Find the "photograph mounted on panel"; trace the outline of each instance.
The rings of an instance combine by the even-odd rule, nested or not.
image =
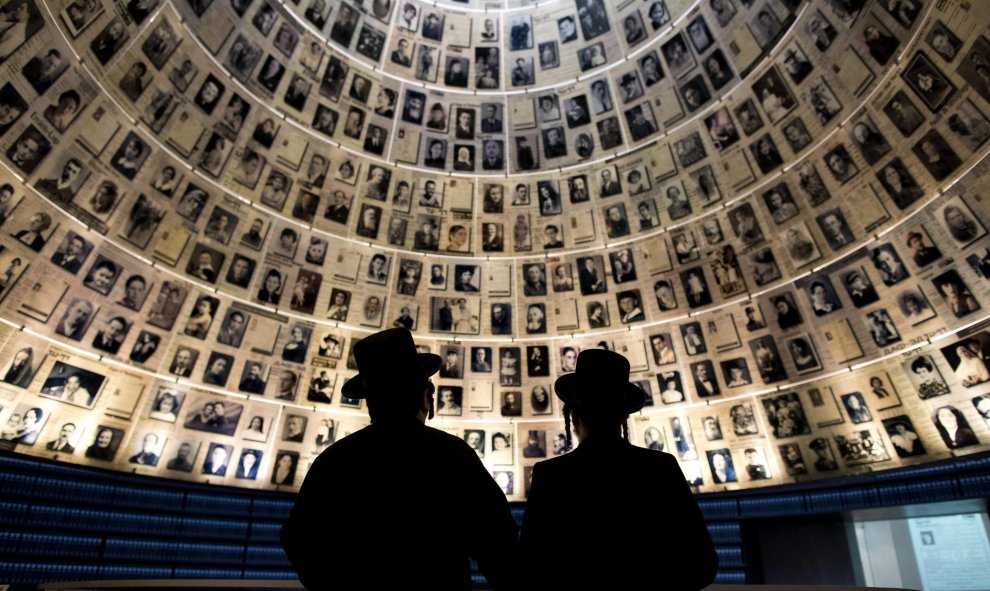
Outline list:
[[[40,395],[85,408],[93,408],[94,405],[106,382],[106,376],[80,368],[61,361],[56,361],[41,387]]]

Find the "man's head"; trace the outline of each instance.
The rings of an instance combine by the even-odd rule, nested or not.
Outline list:
[[[113,438],[113,432],[109,429],[105,428],[100,430],[97,436],[96,442],[96,446],[104,449],[109,448],[112,442]]]
[[[344,385],[341,393],[352,398],[363,398],[367,400],[369,414],[373,422],[412,415],[423,421],[432,416],[434,387],[428,378],[440,369],[442,361],[438,355],[417,352],[410,332],[403,328],[394,328],[377,333],[358,342],[353,350],[359,373]]]
[[[211,452],[211,461],[214,469],[226,465],[228,457],[227,449],[222,445],[216,445]]]
[[[176,352],[175,359],[175,364],[176,368],[184,368],[189,366],[191,361],[192,357],[191,351],[187,349],[181,349]]]
[[[154,453],[157,447],[158,441],[158,436],[153,433],[148,433],[144,438],[142,444],[142,452],[147,453]]]
[[[286,432],[288,437],[295,437],[300,435],[303,430],[303,417],[296,415],[290,415],[287,420]]]
[[[59,432],[58,440],[62,443],[66,443],[69,441],[76,429],[76,425],[70,422],[64,424],[61,428]]]

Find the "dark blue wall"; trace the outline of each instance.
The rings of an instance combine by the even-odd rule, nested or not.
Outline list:
[[[103,471],[0,452],[0,582],[18,584],[68,580],[167,578],[216,578],[295,579],[294,575],[278,543],[278,530],[292,505],[293,495],[189,483]],[[795,515],[832,514],[850,510],[990,496],[990,453],[965,459],[868,475],[740,492],[703,495],[698,498],[721,557],[717,583],[760,582],[761,575],[754,546],[745,542],[746,525],[763,519]],[[524,505],[516,504],[513,511],[519,519]]]

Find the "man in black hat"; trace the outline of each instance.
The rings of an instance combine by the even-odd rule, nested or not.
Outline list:
[[[520,553],[524,569],[519,577],[532,587],[577,588],[582,581],[603,579],[614,589],[676,589],[680,591],[702,589],[713,581],[717,567],[717,556],[700,511],[674,457],[667,453],[632,446],[628,441],[627,416],[643,407],[646,398],[642,390],[629,382],[629,362],[617,353],[598,348],[581,351],[575,371],[559,377],[554,385],[557,396],[563,401],[567,443],[571,447],[571,424],[581,440],[574,452],[535,464],[520,539]],[[649,544],[630,544],[627,540],[640,539],[645,532],[653,542]],[[637,501],[647,490],[651,500],[647,505]]]
[[[433,418],[433,386],[429,379],[443,363],[437,354],[417,353],[410,331],[394,327],[361,340],[353,349],[359,372],[342,387],[343,396],[367,400],[371,424],[327,448],[313,463],[281,534],[282,545],[308,591],[393,588],[472,589],[470,558],[474,558],[494,588],[508,588],[511,582],[517,530],[504,495],[472,449],[463,440],[424,425],[427,417]],[[326,539],[330,531],[341,543],[334,547],[312,542]],[[440,498],[449,505],[436,511]]]

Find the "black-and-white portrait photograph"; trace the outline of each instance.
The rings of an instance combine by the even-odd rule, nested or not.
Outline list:
[[[730,450],[726,448],[721,449],[707,450],[706,453],[714,484],[734,483],[738,481]]]
[[[525,325],[524,327],[527,334],[545,334],[547,331],[547,318],[546,305],[541,303],[530,303],[526,309]]]
[[[122,269],[118,263],[102,255],[97,255],[84,280],[84,285],[92,289],[105,296],[111,291],[121,275]]]
[[[970,289],[955,269],[950,269],[934,277],[932,281],[935,287],[952,313],[957,318],[961,318],[981,309],[980,305]]]
[[[954,33],[940,20],[935,20],[931,28],[925,37],[926,42],[946,63],[951,63],[958,54],[963,44],[962,40]]]
[[[928,232],[922,224],[908,227],[903,244],[911,250],[911,257],[915,265],[919,268],[926,267],[942,257],[942,251],[936,246]]]
[[[855,307],[860,308],[879,300],[876,290],[863,267],[856,267],[841,274],[843,284],[851,300]]]
[[[843,106],[829,86],[827,82],[824,78],[819,78],[814,83],[809,86],[807,91],[802,94],[802,98],[811,109],[820,125],[827,125],[836,115],[842,111]]]
[[[730,224],[736,237],[748,245],[756,244],[764,239],[764,235],[757,220],[753,206],[749,202],[745,202],[740,205],[728,211],[728,216]]]
[[[126,26],[120,17],[114,17],[101,31],[93,40],[90,44],[90,49],[101,65],[106,65],[117,53],[129,39],[129,34]],[[7,57],[0,50],[0,58]],[[26,6],[33,6],[33,2],[27,2]],[[40,14],[38,18],[40,21]]]
[[[990,136],[990,120],[968,99],[960,102],[950,114],[947,120],[947,125],[952,137],[962,143],[970,152],[974,152],[985,143]],[[4,127],[0,124],[0,136]]]
[[[777,146],[769,133],[766,133],[755,142],[749,146],[750,151],[758,167],[763,174],[767,174],[783,164],[783,159]]]
[[[773,337],[771,334],[749,341],[749,346],[757,369],[764,384],[768,384],[787,379],[787,373]]]
[[[904,372],[922,400],[950,394],[950,389],[933,357],[926,355],[920,355],[905,361],[902,365]],[[960,359],[958,352],[955,359]]]
[[[832,250],[837,251],[854,241],[855,237],[847,221],[845,216],[839,208],[824,211],[815,218],[818,225],[829,246]]]
[[[703,59],[703,64],[704,70],[709,82],[714,90],[721,90],[734,76],[733,72],[728,61],[721,50],[716,50],[707,57]]]
[[[681,383],[680,373],[677,371],[669,371],[667,372],[658,372],[657,377],[658,384],[661,391],[659,396],[664,404],[674,404],[685,401],[684,389]]]
[[[782,275],[773,250],[770,247],[766,246],[752,252],[749,258],[752,265],[754,282],[759,286],[767,285],[779,279]]]
[[[229,399],[215,396],[200,396],[189,400],[186,406],[186,413],[184,423],[185,428],[230,436],[234,434],[244,410],[244,405]]]
[[[986,235],[986,230],[959,194],[952,197],[943,205],[939,209],[935,217],[939,220],[959,247],[963,247]]]
[[[805,287],[806,293],[813,312],[817,316],[825,316],[843,308],[843,306],[828,275],[822,274],[812,279]]]
[[[92,409],[106,382],[106,377],[97,373],[60,361],[56,361],[49,372],[42,385],[40,392],[42,396],[56,399],[77,406]]]
[[[781,121],[797,104],[796,100],[776,68],[772,68],[753,83],[753,91],[771,123],[775,124]]]
[[[645,193],[652,188],[652,184],[650,180],[650,176],[649,169],[644,166],[638,166],[624,171],[626,191],[631,198]]]
[[[875,16],[871,14],[862,30],[862,36],[869,54],[876,62],[882,66],[886,65],[896,53],[900,45],[899,39],[879,20]]]
[[[924,192],[899,157],[893,159],[876,173],[877,178],[884,189],[899,209],[905,209],[923,196]]]
[[[703,16],[699,15],[694,18],[687,26],[687,35],[691,42],[696,52],[700,55],[706,52],[709,47],[714,43],[714,38]]]
[[[729,416],[732,420],[732,432],[738,437],[742,437],[748,435],[757,435],[760,431],[759,425],[756,421],[756,416],[753,412],[753,405],[749,404],[735,404],[729,411]]]
[[[784,230],[783,241],[784,247],[794,266],[799,268],[818,260],[822,255],[817,243],[808,228],[807,222],[801,221]]]
[[[887,104],[884,107],[884,112],[901,134],[905,137],[912,135],[924,122],[925,118],[907,95],[902,91],[897,91]]]
[[[855,164],[844,145],[840,144],[828,152],[824,157],[824,161],[832,175],[839,184],[844,184],[852,178],[859,172],[859,168]]]
[[[962,165],[962,161],[937,130],[931,129],[911,148],[913,152],[936,181],[943,181]]]
[[[247,361],[244,365],[238,386],[239,391],[251,394],[263,394],[267,385],[266,369],[263,363],[252,361]],[[267,427],[264,425],[269,425],[274,418],[274,414],[271,419],[266,419],[262,418],[260,425],[255,422],[254,418],[251,419],[246,430],[247,432],[260,431],[260,434],[255,432],[254,436],[260,438],[255,440],[264,441],[263,436],[267,434]],[[244,438],[248,438],[246,433]]]
[[[920,324],[936,316],[936,313],[924,293],[918,287],[908,287],[897,296],[897,301],[899,309],[906,320],[913,326]]]
[[[809,335],[803,335],[786,339],[785,344],[796,370],[799,375],[816,371],[821,369],[821,363],[813,343]]]
[[[39,350],[37,355],[33,346],[22,346],[17,349],[0,371],[0,381],[21,388],[27,388],[46,356]]]
[[[51,262],[58,267],[74,275],[78,273],[82,266],[86,261],[93,248],[93,244],[77,233],[70,231],[66,235],[51,258]]]
[[[103,13],[105,7],[100,3],[96,3],[73,1],[68,4],[60,14],[62,20],[71,35],[74,39]],[[136,13],[134,10],[128,10],[139,24],[143,19],[136,16],[147,16],[144,9],[138,8]],[[148,3],[153,6],[158,5],[156,1]],[[134,3],[143,5],[145,3]]]
[[[432,331],[441,332],[447,332],[459,334],[478,334],[480,327],[480,298],[474,297],[459,297],[455,298],[439,297],[431,297],[430,303],[431,307],[430,322]]]
[[[874,428],[855,430],[835,437],[836,446],[843,461],[847,466],[855,466],[877,462],[884,462],[890,459],[890,455],[885,447],[879,433]]]
[[[111,462],[119,448],[124,438],[125,433],[124,430],[110,427],[103,425],[99,425],[95,431],[96,435],[93,443],[86,448],[85,457],[96,460]]]
[[[735,144],[740,138],[739,134],[727,108],[723,108],[704,118],[704,120],[712,143],[717,150],[721,152]]]
[[[900,341],[901,337],[889,313],[884,309],[877,309],[865,314],[863,320],[864,323],[875,344],[879,347],[885,347]]]
[[[7,132],[28,109],[28,104],[11,83],[7,82],[0,90],[0,138]]]
[[[111,166],[126,178],[133,180],[151,153],[151,147],[134,132],[129,132],[114,154],[111,159]]]
[[[885,137],[881,134],[872,120],[869,116],[864,116],[855,123],[854,123],[849,132],[850,137],[862,154],[867,163],[872,165],[876,163],[891,150],[891,148]]]
[[[990,56],[990,39],[982,35],[976,38],[965,59],[961,60],[956,70],[957,74],[963,78],[969,87],[974,89],[984,100],[990,100],[990,72],[988,72],[988,56]],[[918,56],[925,56],[920,51]]]
[[[174,423],[182,410],[182,404],[186,398],[186,393],[180,390],[166,386],[159,386],[158,391],[152,399],[151,412],[148,416],[153,419],[170,423]]]
[[[683,167],[689,167],[707,156],[700,133],[693,132],[673,142],[673,147],[679,162]],[[668,199],[670,199],[669,190],[668,191]],[[672,219],[677,219],[672,215]]]
[[[623,324],[627,324],[646,320],[646,316],[643,308],[643,304],[639,289],[631,289],[616,293],[616,298],[620,314],[620,320]]]
[[[169,60],[181,41],[181,39],[169,21],[163,19],[150,33],[141,45],[142,51],[157,70],[161,70],[165,63]]]
[[[871,258],[884,284],[888,286],[893,285],[902,281],[911,276],[903,262],[891,243],[886,243],[879,246],[871,251]]]
[[[801,84],[814,69],[812,62],[797,41],[793,41],[787,45],[783,53],[783,60],[784,68],[793,84]]]
[[[96,349],[111,354],[117,354],[131,326],[131,322],[122,316],[113,316],[108,318],[98,330],[95,335],[91,344]]]
[[[626,111],[625,114],[632,141],[638,141],[656,133],[658,129],[657,123],[652,109],[649,102],[644,102]]]
[[[33,124],[28,126],[6,151],[6,156],[12,165],[26,175],[30,175],[45,158],[51,150],[52,144]]]
[[[759,112],[753,99],[746,99],[737,107],[733,111],[739,122],[739,126],[745,135],[749,136],[763,128],[765,124],[762,117]]]
[[[201,474],[211,476],[224,477],[227,473],[229,466],[232,461],[233,446],[211,441],[205,455],[205,459],[200,470]]]
[[[772,434],[778,439],[782,439],[799,435],[805,435],[811,432],[800,397],[797,393],[788,393],[762,399],[762,403],[767,420],[770,425]]]
[[[942,73],[925,53],[918,51],[913,56],[901,75],[906,84],[933,113],[939,111],[952,97],[956,91],[956,87]],[[958,71],[965,78],[962,65]],[[979,86],[974,85],[975,89],[979,92]]]
[[[186,267],[186,273],[197,279],[211,284],[215,283],[219,272],[224,263],[226,255],[219,250],[198,242],[193,249]]]
[[[188,294],[187,288],[178,283],[164,281],[149,311],[148,318],[148,323],[164,330],[170,330],[183,306]]]
[[[812,142],[812,138],[803,121],[800,117],[796,117],[784,125],[782,130],[787,141],[788,145],[795,154],[799,153]]]
[[[891,418],[882,420],[885,429],[898,456],[902,458],[923,455],[927,453],[922,441],[917,431],[910,418],[905,415],[902,415]]]
[[[865,423],[873,420],[873,416],[868,408],[861,392],[849,392],[851,393],[841,395],[842,403],[846,410],[846,414],[853,423]]]
[[[775,310],[777,323],[780,329],[785,330],[799,325],[803,322],[803,318],[794,300],[793,294],[789,292],[784,292],[772,297],[771,301]]]

